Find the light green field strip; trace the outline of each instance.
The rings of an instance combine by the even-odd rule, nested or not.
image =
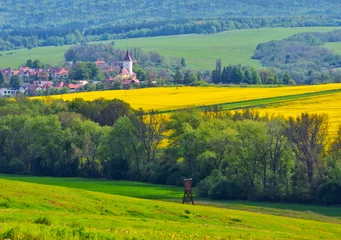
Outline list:
[[[186,35],[142,38],[119,40],[115,40],[116,44],[115,47],[122,49],[133,48],[141,48],[146,51],[156,51],[167,58],[174,57],[180,58],[185,57],[189,69],[204,70],[210,70],[214,68],[216,59],[221,58],[223,65],[236,64],[251,65],[258,68],[261,67],[259,61],[253,60],[251,58],[258,44],[272,40],[278,40],[303,32],[326,32],[341,28],[335,27],[310,27],[308,28],[271,28],[253,29],[237,30],[208,35]],[[57,64],[63,61],[63,55],[69,46],[62,46],[56,47],[44,47],[36,48],[31,50],[25,49],[6,51],[0,52],[0,68],[4,68],[9,67],[16,68],[21,64],[25,63],[27,59],[40,59],[43,63]],[[105,43],[110,43],[110,40]],[[13,53],[9,55],[6,54]]]

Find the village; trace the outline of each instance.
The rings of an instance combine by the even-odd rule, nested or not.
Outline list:
[[[23,66],[18,69],[4,68],[6,69],[0,69],[0,75],[2,75],[3,80],[1,81],[7,80],[9,86],[7,87],[0,88],[0,97],[8,97],[15,96],[19,94],[31,96],[40,95],[46,95],[79,91],[85,91],[107,89],[129,89],[134,88],[141,84],[145,84],[145,82],[138,80],[136,75],[133,71],[133,65],[135,61],[132,58],[128,50],[125,57],[122,62],[114,63],[107,63],[103,60],[98,60],[94,63],[97,69],[104,76],[103,81],[100,81],[85,79],[78,80],[70,79],[70,73],[73,68],[77,68],[78,63],[70,63],[64,67],[48,67],[36,68],[28,66]]]

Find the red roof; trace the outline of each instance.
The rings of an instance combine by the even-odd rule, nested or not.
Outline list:
[[[120,72],[122,74],[129,75],[130,73],[128,69],[124,68],[122,68]]]
[[[64,68],[57,72],[58,75],[68,74],[69,72],[70,71],[66,70]]]
[[[55,88],[63,88],[64,86],[64,82],[59,82],[61,83],[57,83],[55,86]]]
[[[68,87],[71,89],[78,89],[82,87],[84,85],[82,84],[70,84],[72,83],[68,84]]]
[[[20,70],[24,71],[28,71],[33,70],[31,68],[27,67],[20,67],[19,71]]]
[[[121,84],[125,85],[136,84],[141,82],[138,80],[132,80],[130,79],[125,81]]]
[[[47,88],[52,86],[52,84],[48,83],[40,87],[44,90],[48,89]]]
[[[94,63],[97,65],[102,65],[106,64],[106,62],[102,60],[99,60]]]

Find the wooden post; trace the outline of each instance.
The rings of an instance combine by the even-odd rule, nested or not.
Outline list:
[[[194,205],[194,203],[192,193],[192,178],[189,179],[184,179],[184,195],[182,203],[185,204],[183,203],[187,202],[185,203],[192,202],[192,205]]]

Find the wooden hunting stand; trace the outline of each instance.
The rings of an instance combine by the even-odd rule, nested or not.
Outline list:
[[[192,205],[194,205],[194,203],[192,193],[192,178],[188,179],[184,179],[184,195],[182,203],[184,204],[185,202],[187,203],[192,202]]]

